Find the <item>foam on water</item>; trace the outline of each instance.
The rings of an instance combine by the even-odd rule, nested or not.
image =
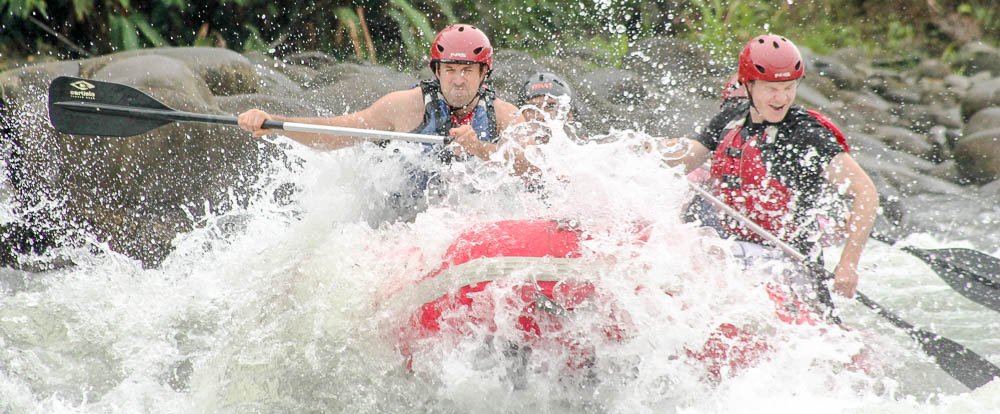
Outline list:
[[[34,276],[22,290],[3,298],[0,320],[0,412],[476,412],[715,412],[852,411],[907,412],[930,409],[948,412],[986,411],[1000,405],[998,381],[971,393],[942,372],[903,335],[858,304],[838,298],[845,319],[857,330],[794,326],[778,322],[761,284],[772,275],[759,268],[745,269],[730,253],[731,244],[678,219],[690,195],[681,176],[638,148],[644,136],[618,131],[611,143],[576,144],[561,134],[527,154],[543,171],[543,194],[524,192],[522,180],[508,176],[502,156],[489,163],[457,163],[442,169],[452,188],[408,221],[395,221],[411,164],[430,166],[415,145],[395,144],[387,151],[369,145],[321,154],[290,144],[288,154],[302,161],[278,166],[261,185],[262,197],[244,209],[206,218],[196,230],[175,239],[176,251],[156,270],[110,252],[66,251],[78,266]],[[597,357],[587,368],[567,368],[565,347],[537,348],[525,360],[500,339],[519,335],[498,300],[497,332],[473,337],[451,338],[418,354],[411,373],[397,349],[396,331],[422,302],[407,295],[407,286],[440,263],[447,247],[465,228],[501,219],[553,218],[577,225],[587,233],[582,260],[594,270],[578,277],[595,282],[627,320],[627,341],[609,341],[598,332],[613,304],[603,303],[567,317],[568,332]],[[927,326],[1000,363],[1000,324],[996,315],[954,294],[920,261],[883,244],[868,249],[863,260],[861,289],[907,319]],[[716,382],[707,378],[704,366],[686,356],[686,351],[699,348],[720,323],[752,327],[775,348],[768,360]],[[849,369],[851,356],[863,350],[870,356],[871,373]],[[296,189],[290,204],[269,195],[290,185]],[[510,281],[532,280],[534,268],[511,271]],[[640,241],[635,229],[647,228],[648,238]],[[908,240],[932,248],[937,240]]]

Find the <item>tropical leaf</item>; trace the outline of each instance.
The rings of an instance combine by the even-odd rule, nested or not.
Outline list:
[[[140,15],[134,15],[129,17],[134,25],[147,41],[155,47],[163,47],[168,45],[168,42],[162,37],[158,31],[154,28]]]
[[[410,23],[412,27],[416,28],[418,37],[422,40],[421,48],[428,48],[433,41],[437,31],[431,27],[430,23],[425,15],[410,4],[405,0],[390,0],[392,6],[402,13]]]
[[[47,9],[47,5],[45,0],[0,0],[0,11],[2,11],[5,5],[9,14],[16,16],[22,19],[26,18],[36,11],[44,17],[47,18],[49,17]]]
[[[387,12],[392,19],[398,24],[400,39],[403,43],[407,56],[412,60],[419,60],[425,52],[421,47],[417,38],[414,33],[414,29],[410,21],[402,13],[397,10],[388,10]]]
[[[72,4],[75,17],[77,21],[82,21],[93,11],[94,2],[90,0],[72,0]]]
[[[447,24],[453,24],[457,23],[457,18],[455,12],[455,2],[452,0],[436,0],[434,3],[438,5],[438,7],[447,20]]]
[[[268,53],[270,46],[264,40],[258,28],[251,24],[248,23],[243,26],[249,33],[243,44],[243,52],[251,51],[255,51],[264,53]]]
[[[111,15],[109,18],[109,25],[111,30],[112,46],[122,50],[131,50],[140,48],[141,44],[135,25],[128,17]]]

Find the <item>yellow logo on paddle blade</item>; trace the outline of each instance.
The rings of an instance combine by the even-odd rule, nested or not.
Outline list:
[[[92,84],[83,80],[80,80],[69,84],[76,89],[81,91],[85,91],[90,90],[95,88],[95,85]]]

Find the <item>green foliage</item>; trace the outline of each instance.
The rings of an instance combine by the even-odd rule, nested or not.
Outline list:
[[[993,0],[901,0],[897,2],[847,2],[835,0],[572,0],[330,0],[322,2],[302,2],[295,0],[219,0],[212,2],[191,2],[187,0],[0,0],[0,41],[8,50],[25,55],[57,49],[65,57],[75,57],[78,45],[92,55],[144,47],[198,45],[271,52],[280,55],[302,50],[320,50],[341,58],[349,56],[406,64],[422,63],[437,31],[448,24],[462,22],[474,24],[488,33],[495,46],[551,54],[564,48],[587,47],[605,53],[612,64],[618,64],[636,39],[656,35],[677,36],[700,43],[719,58],[732,58],[747,39],[764,32],[780,33],[822,54],[843,47],[856,47],[874,54],[946,53],[956,48],[934,30],[934,19],[958,13],[972,18],[992,43],[1000,37],[1000,13]],[[61,33],[62,39],[50,35],[45,28]]]

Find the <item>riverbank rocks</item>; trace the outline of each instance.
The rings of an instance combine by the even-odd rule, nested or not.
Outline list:
[[[247,59],[231,51],[201,48],[182,48],[135,51],[39,67],[31,67],[5,72],[2,76],[5,91],[3,103],[5,162],[17,169],[7,172],[17,178],[10,181],[15,205],[44,211],[31,211],[51,221],[38,224],[58,232],[75,229],[90,233],[117,251],[153,267],[169,253],[176,233],[190,230],[198,217],[244,200],[259,168],[262,144],[233,128],[203,124],[170,124],[138,136],[118,138],[73,136],[56,133],[48,124],[44,98],[51,79],[62,74],[125,84],[137,88],[176,110],[215,114],[224,114],[215,101],[216,97],[256,91],[261,79]]]

